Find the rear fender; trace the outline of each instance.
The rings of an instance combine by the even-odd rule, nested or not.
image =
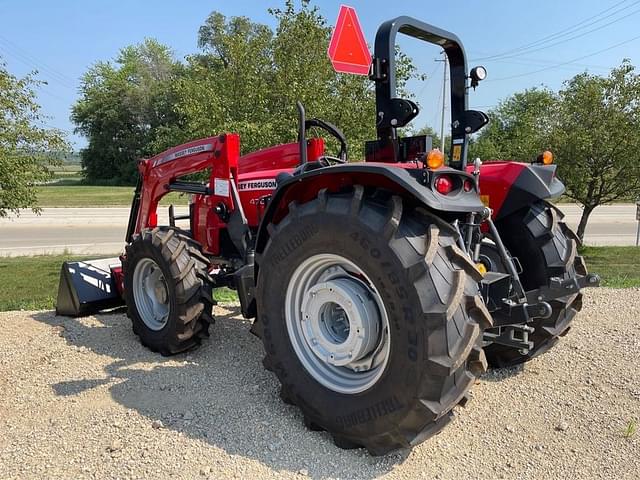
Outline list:
[[[559,197],[565,190],[565,186],[556,176],[556,165],[544,165],[528,164],[517,162],[490,162],[482,165],[480,171],[480,194],[483,202],[493,210],[493,219],[498,220],[514,212],[539,200],[545,200]],[[474,167],[467,167],[468,172]]]
[[[292,202],[306,203],[317,197],[319,191],[326,189],[331,192],[342,191],[355,185],[383,188],[415,201],[433,212],[451,215],[478,212],[485,208],[476,192],[459,192],[446,197],[431,189],[434,176],[444,173],[451,175],[472,179],[471,175],[458,170],[442,169],[434,172],[421,168],[415,168],[415,164],[411,164],[411,168],[372,163],[356,163],[340,165],[312,170],[299,175],[294,175],[279,183],[271,199],[260,224],[256,244],[256,254],[263,253],[269,238],[267,227],[270,223],[278,223],[289,211],[288,205]]]

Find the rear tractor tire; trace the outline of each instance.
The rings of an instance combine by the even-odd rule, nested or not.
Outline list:
[[[499,221],[497,227],[504,243],[510,254],[518,259],[522,267],[520,278],[526,292],[549,284],[550,279],[554,277],[566,279],[578,274],[586,275],[587,271],[582,257],[577,254],[578,239],[566,224],[560,221],[558,212],[545,202],[537,202],[531,206],[510,215]],[[545,319],[536,319],[527,325],[534,327],[535,331],[528,336],[535,346],[525,355],[515,349],[501,345],[493,344],[484,348],[490,365],[494,367],[508,367],[526,362],[546,352],[557,343],[560,337],[567,334],[574,316],[582,309],[582,294],[578,293],[551,301],[552,313],[550,317]]]
[[[203,338],[208,336],[209,323],[213,323],[212,310],[213,301],[211,287],[206,283],[208,261],[202,254],[198,243],[177,229],[166,227],[157,227],[152,230],[146,229],[139,234],[134,235],[132,242],[126,246],[126,255],[123,263],[125,296],[128,309],[127,313],[133,324],[133,332],[139,336],[141,343],[150,349],[166,356],[182,352],[199,346]]]
[[[414,446],[440,431],[451,420],[453,407],[466,402],[468,390],[487,365],[481,345],[482,331],[492,323],[478,290],[479,272],[457,245],[449,225],[423,211],[405,207],[400,197],[386,195],[379,191],[367,196],[359,185],[351,193],[329,194],[322,190],[316,199],[304,204],[290,203],[289,212],[277,225],[269,225],[270,239],[258,261],[257,302],[266,353],[264,364],[280,379],[282,400],[301,408],[306,426],[314,430],[326,430],[339,448],[364,448],[378,456],[397,449]]]

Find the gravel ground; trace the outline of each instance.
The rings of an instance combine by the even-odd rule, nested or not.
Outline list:
[[[361,450],[344,451],[335,447],[326,433],[306,431],[298,410],[279,401],[277,379],[261,367],[261,343],[248,333],[249,323],[239,318],[237,306],[216,307],[218,320],[210,340],[198,351],[167,360],[142,348],[132,334],[128,320],[123,314],[103,315],[77,320],[57,317],[51,312],[10,312],[0,314],[0,478],[304,478],[510,478],[640,478],[640,433],[624,435],[630,420],[640,421],[640,289],[620,290],[600,289],[586,293],[585,308],[570,334],[551,352],[529,363],[524,369],[490,371],[473,387],[473,399],[444,432],[410,451],[373,459]]]

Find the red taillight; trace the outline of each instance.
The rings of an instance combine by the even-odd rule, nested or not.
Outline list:
[[[434,184],[436,189],[440,194],[447,195],[452,191],[453,187],[453,181],[449,176],[445,175],[439,175],[435,180]]]
[[[469,180],[465,180],[463,184],[463,188],[465,192],[469,192],[473,189],[473,185],[471,181]]]

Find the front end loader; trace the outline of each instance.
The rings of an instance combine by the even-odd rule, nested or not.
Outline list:
[[[365,161],[349,162],[345,137],[335,125],[308,116],[298,103],[298,141],[240,156],[240,136],[228,133],[178,146],[139,163],[140,178],[133,200],[124,253],[119,262],[102,264],[102,275],[84,276],[77,264],[64,265],[58,304],[58,313],[80,315],[122,302],[143,345],[166,356],[199,346],[214,321],[212,290],[225,286],[237,289],[243,317],[254,319],[252,331],[262,339],[265,350],[264,365],[280,379],[282,400],[300,407],[307,427],[327,431],[341,448],[364,448],[376,455],[418,444],[439,431],[451,420],[454,408],[467,402],[469,389],[490,364],[497,366],[520,364],[544,352],[569,330],[572,319],[581,307],[581,288],[598,285],[598,276],[588,274],[577,249],[578,241],[550,200],[565,191],[546,155],[541,163],[492,162],[467,164],[468,137],[489,122],[484,113],[467,109],[467,90],[483,76],[478,68],[468,73],[463,45],[455,35],[409,17],[399,17],[380,25],[369,75],[375,85],[377,138],[367,143]],[[399,131],[420,113],[417,104],[396,94],[394,46],[398,32],[441,46],[449,59],[451,86],[451,156],[449,164],[426,136],[402,137]],[[158,224],[158,202],[172,190],[191,195],[188,214],[177,215],[170,206],[168,225]],[[322,137],[307,139],[308,128],[320,128],[340,145],[339,153],[327,154]],[[93,304],[83,296],[79,286],[90,280],[100,299]],[[186,181],[183,176],[208,170],[208,182]]]

